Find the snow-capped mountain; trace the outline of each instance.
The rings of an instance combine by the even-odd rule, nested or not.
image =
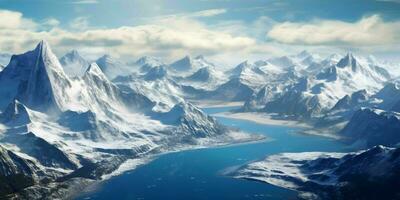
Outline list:
[[[70,78],[66,74],[47,42],[41,41],[35,49],[26,53],[12,56],[10,64],[0,73],[0,94],[2,98],[0,102],[0,158],[1,171],[0,178],[26,180],[26,185],[22,184],[12,191],[13,195],[23,195],[39,199],[45,197],[58,198],[68,196],[69,188],[88,183],[114,171],[126,159],[143,157],[154,153],[200,146],[223,144],[229,142],[238,141],[232,131],[226,128],[194,106],[182,99],[178,105],[171,104],[170,108],[161,112],[153,108],[159,104],[170,104],[163,98],[153,101],[161,96],[153,95],[158,92],[154,86],[142,87],[146,84],[139,85],[143,92],[118,86],[110,81],[99,65],[95,63],[90,64],[81,77]],[[148,84],[154,84],[154,80],[165,80],[163,68],[155,68],[142,78],[149,79]],[[111,59],[103,57],[101,64],[113,72],[117,65],[111,65]],[[8,194],[11,182],[7,182],[6,190],[1,189],[0,194]],[[25,187],[33,185],[34,190]],[[24,175],[14,175],[22,171]],[[166,83],[160,83],[162,88]],[[171,95],[176,91],[170,91]]]
[[[165,66],[165,65],[162,61],[157,58],[149,56],[145,56],[140,58],[137,61],[131,65],[134,66],[139,66],[140,68],[140,72],[145,73],[147,72],[154,67],[161,66]]]
[[[217,87],[215,90],[206,92],[205,95],[202,95],[202,98],[211,100],[228,101],[243,101],[249,98],[253,95],[254,91],[251,87],[245,84],[238,78],[232,78],[227,82]]]
[[[48,110],[57,111],[66,109],[69,99],[67,96],[72,86],[72,84],[64,72],[60,64],[55,56],[51,51],[46,42],[41,41],[35,49],[24,54],[12,56],[10,63],[0,74],[0,83],[3,85],[0,93],[3,97],[0,103],[0,108],[5,108],[13,99],[17,99],[21,102],[29,107],[33,107],[42,111]]]
[[[400,100],[400,90],[398,84],[396,83],[389,82],[380,90],[373,94],[370,93],[365,90],[356,91],[350,95],[345,96],[337,102],[333,108],[325,114],[322,118],[321,117],[315,125],[325,128],[332,125],[334,126],[340,124],[347,123],[351,118],[354,114],[362,108],[374,108],[387,111],[393,111],[398,112],[396,106]]]
[[[195,88],[206,90],[210,91],[216,89],[218,86],[227,81],[227,78],[223,72],[217,70],[213,67],[204,67],[199,69],[192,74],[177,81],[181,84],[194,87]]]
[[[208,67],[216,67],[210,62],[208,61],[201,55],[194,58],[193,58],[190,56],[186,56],[181,59],[174,62],[169,65],[169,68],[176,73],[184,75],[187,75],[201,68]]]
[[[124,76],[131,73],[135,72],[135,68],[131,66],[127,66],[127,65],[121,62],[110,55],[106,54],[99,58],[95,61],[96,63],[107,77],[110,81],[120,75]]]
[[[264,182],[278,186],[299,191],[299,199],[396,199],[400,194],[397,187],[400,183],[399,181],[400,157],[400,148],[390,148],[382,146],[376,146],[372,148],[364,151],[353,153],[333,153],[315,152],[293,153],[286,153],[270,156],[264,160],[251,163],[240,168],[230,175],[239,178]]]
[[[377,66],[363,65],[351,54],[348,54],[335,65],[322,67],[320,72],[315,74],[311,73],[302,78],[298,78],[296,83],[286,86],[283,93],[277,98],[266,103],[264,110],[268,112],[273,112],[286,115],[303,118],[311,118],[320,116],[333,108],[338,101],[345,96],[364,89],[372,93],[378,91],[390,77],[389,73],[383,68]]]
[[[63,55],[65,56],[61,57],[60,62],[64,69],[64,71],[68,76],[73,77],[79,77],[83,75],[89,65],[89,62],[79,54],[77,50],[73,50]]]
[[[173,80],[169,77],[168,72],[165,68],[165,66],[155,66],[146,73],[142,75],[136,75],[120,76],[114,79],[114,83],[118,85],[118,87],[128,92],[132,92],[133,91],[140,94],[145,95],[153,102],[155,102],[155,107],[153,107],[154,110],[163,111],[167,111],[171,109],[174,105],[184,101],[185,94],[182,86],[178,84]]]
[[[230,80],[237,79],[244,84],[254,89],[257,89],[268,81],[267,77],[268,79],[267,73],[260,69],[259,66],[255,66],[255,65],[247,61],[241,63],[227,73],[230,75]]]

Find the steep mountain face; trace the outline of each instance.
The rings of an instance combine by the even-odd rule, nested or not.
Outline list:
[[[363,108],[354,113],[354,114],[348,123],[344,128],[339,134],[347,138],[351,142],[361,146],[369,147],[380,144],[388,146],[396,146],[400,141],[400,114],[395,112],[379,110],[378,109]]]
[[[268,157],[264,160],[255,162],[242,167],[232,174],[235,178],[241,178],[269,183],[274,185],[299,191],[301,199],[395,199],[400,195],[398,189],[400,173],[400,149],[377,146],[365,151],[354,153],[326,153],[316,152],[294,153],[287,153],[275,155]]]
[[[0,74],[0,83],[8,86],[2,88],[0,92],[3,97],[2,101],[0,103],[2,109],[13,99],[17,99],[24,104],[30,107],[33,107],[39,110],[57,112],[65,108],[65,101],[68,101],[68,90],[72,87],[70,80],[65,74],[60,64],[46,42],[41,41],[34,50],[20,55],[12,56],[10,63]]]
[[[64,69],[64,72],[70,77],[81,77],[84,73],[89,65],[89,62],[80,55],[77,50],[73,50],[63,55],[65,56],[61,57],[60,62]]]

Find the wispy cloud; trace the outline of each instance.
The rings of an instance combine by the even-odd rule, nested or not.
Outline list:
[[[225,9],[207,9],[209,10],[204,10],[188,14],[187,15],[191,17],[210,17],[220,15],[225,13],[228,11]]]
[[[100,2],[97,0],[76,0],[78,1],[73,1],[72,4],[96,4]]]
[[[88,17],[80,16],[82,17],[77,17],[72,20],[69,24],[69,27],[74,30],[85,30],[89,28],[89,22]]]

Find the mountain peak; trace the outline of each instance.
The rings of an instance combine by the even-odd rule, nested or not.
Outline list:
[[[70,51],[65,54],[64,56],[75,57],[81,57],[78,51],[74,49]]]
[[[47,41],[45,40],[41,40],[37,45],[35,49],[45,49],[49,47],[49,45]]]
[[[147,65],[151,67],[160,66],[158,65],[163,65],[163,63],[157,58],[150,56],[144,56],[140,58],[135,62],[135,64],[140,66]]]
[[[211,75],[210,69],[207,67],[203,67],[198,70],[193,74],[188,77],[189,80],[196,81],[208,81],[210,79]]]
[[[302,51],[301,52],[297,54],[297,57],[301,59],[304,59],[313,55],[306,50],[304,50]]]
[[[192,69],[193,62],[190,56],[188,55],[186,56],[181,59],[177,61],[176,61],[170,65],[174,70],[181,71],[188,71]]]
[[[359,63],[358,62],[351,52],[348,52],[346,56],[341,59],[337,64],[337,66],[341,68],[346,68],[344,67],[350,66],[354,72],[355,71],[356,71],[358,67]]]
[[[104,60],[104,61],[113,59],[113,57],[112,56],[108,54],[105,54],[96,60],[100,61]]]
[[[13,125],[22,125],[27,124],[31,122],[27,108],[21,103],[18,100],[14,99],[7,107],[3,113],[1,114],[0,119],[3,122],[7,123],[10,122],[15,124]]]

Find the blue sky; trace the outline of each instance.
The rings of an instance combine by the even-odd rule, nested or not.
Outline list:
[[[223,61],[258,58],[297,52],[305,49],[321,53],[353,51],[360,54],[373,54],[387,58],[395,59],[400,48],[400,0],[269,0],[198,0],[171,0],[167,1],[155,0],[72,0],[66,1],[44,0],[0,0],[0,17],[7,20],[0,20],[0,51],[15,53],[29,49],[42,38],[48,40],[58,54],[62,54],[74,47],[92,58],[107,52],[126,59],[132,59],[145,55],[153,55],[172,60],[186,54],[203,54]]]

